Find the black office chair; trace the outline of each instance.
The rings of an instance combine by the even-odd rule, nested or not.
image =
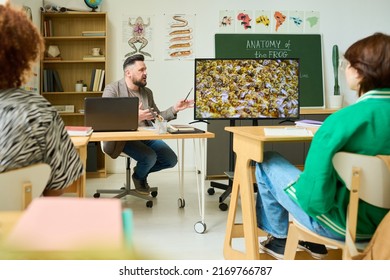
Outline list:
[[[145,195],[137,193],[135,189],[136,188],[131,188],[131,157],[126,154],[121,152],[120,157],[124,157],[126,160],[126,181],[124,185],[125,186],[118,189],[97,189],[95,195],[94,193],[94,198],[99,198],[101,193],[102,194],[118,194],[113,198],[121,198],[126,196],[129,195],[133,196],[146,200],[146,207],[150,208],[153,207],[153,201],[151,200],[149,195]],[[154,187],[150,188],[150,195],[155,198],[158,194],[158,189],[157,187]],[[105,153],[103,147],[102,141],[101,143],[101,147],[103,152]]]

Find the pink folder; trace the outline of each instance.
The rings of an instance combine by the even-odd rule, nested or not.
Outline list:
[[[34,199],[15,226],[5,243],[12,248],[23,250],[36,250],[40,251],[53,250],[117,250],[122,248],[124,243],[123,239],[122,212],[120,199],[102,199],[86,198],[64,197],[42,197]]]

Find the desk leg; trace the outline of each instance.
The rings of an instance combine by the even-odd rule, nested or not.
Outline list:
[[[254,260],[260,258],[259,249],[258,238],[261,233],[257,226],[255,207],[255,201],[253,191],[253,181],[252,170],[250,165],[252,160],[260,163],[263,159],[263,142],[235,134],[234,137],[233,147],[236,154],[236,162],[229,210],[226,229],[226,234],[224,244],[224,255],[226,259],[250,259]],[[245,248],[243,252],[233,248],[232,243],[233,238],[244,238],[245,244]],[[242,214],[242,223],[236,223],[237,208],[241,205]],[[241,204],[237,204],[239,196]]]
[[[193,139],[194,143],[195,159],[195,168],[197,184],[197,188],[199,207],[199,213],[202,220],[195,223],[194,228],[197,233],[203,233],[206,231],[205,216],[205,194],[206,190],[205,190],[206,156],[206,151],[205,147],[206,139],[198,139],[199,143],[199,149],[196,148],[196,139]],[[196,150],[200,153],[197,155]]]
[[[178,162],[179,185],[179,195],[178,204],[179,208],[183,208],[185,207],[184,190],[184,139],[177,139]]]

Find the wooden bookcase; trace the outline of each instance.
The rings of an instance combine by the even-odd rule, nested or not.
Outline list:
[[[107,80],[107,66],[106,62],[107,52],[107,15],[103,12],[79,12],[49,13],[41,12],[41,31],[45,40],[45,55],[41,61],[41,78],[40,84],[41,94],[54,105],[74,105],[74,112],[59,112],[66,125],[84,125],[84,101],[85,97],[101,97],[102,91],[91,91],[91,77],[94,69],[101,69],[105,70],[105,75],[102,88],[104,88],[104,80]],[[50,80],[44,77],[48,69],[56,71],[61,82],[63,91],[50,91],[44,87],[45,80]],[[100,148],[100,145],[96,145],[96,152],[97,168],[96,172],[87,172],[89,177],[106,177],[105,157]],[[92,48],[100,48],[104,58],[84,60],[83,57],[91,54]],[[48,58],[47,51],[50,46],[58,46],[60,53],[60,59]],[[78,92],[75,88],[76,82],[80,80],[87,84],[87,91]],[[93,32],[102,31],[96,36]],[[91,33],[86,34],[86,30]]]

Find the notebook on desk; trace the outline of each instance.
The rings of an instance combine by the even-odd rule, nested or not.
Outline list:
[[[5,245],[11,248],[20,249],[24,251],[62,251],[92,249],[96,250],[103,249],[111,249],[116,250],[121,249],[124,244],[124,235],[122,221],[122,209],[120,200],[116,199],[102,199],[67,197],[42,197],[34,200],[23,214],[5,241]]]
[[[89,126],[93,128],[93,131],[98,132],[121,131],[136,131],[138,128],[138,113],[139,101],[138,97],[119,97],[111,98],[91,97],[87,97],[84,101],[85,126]]]

